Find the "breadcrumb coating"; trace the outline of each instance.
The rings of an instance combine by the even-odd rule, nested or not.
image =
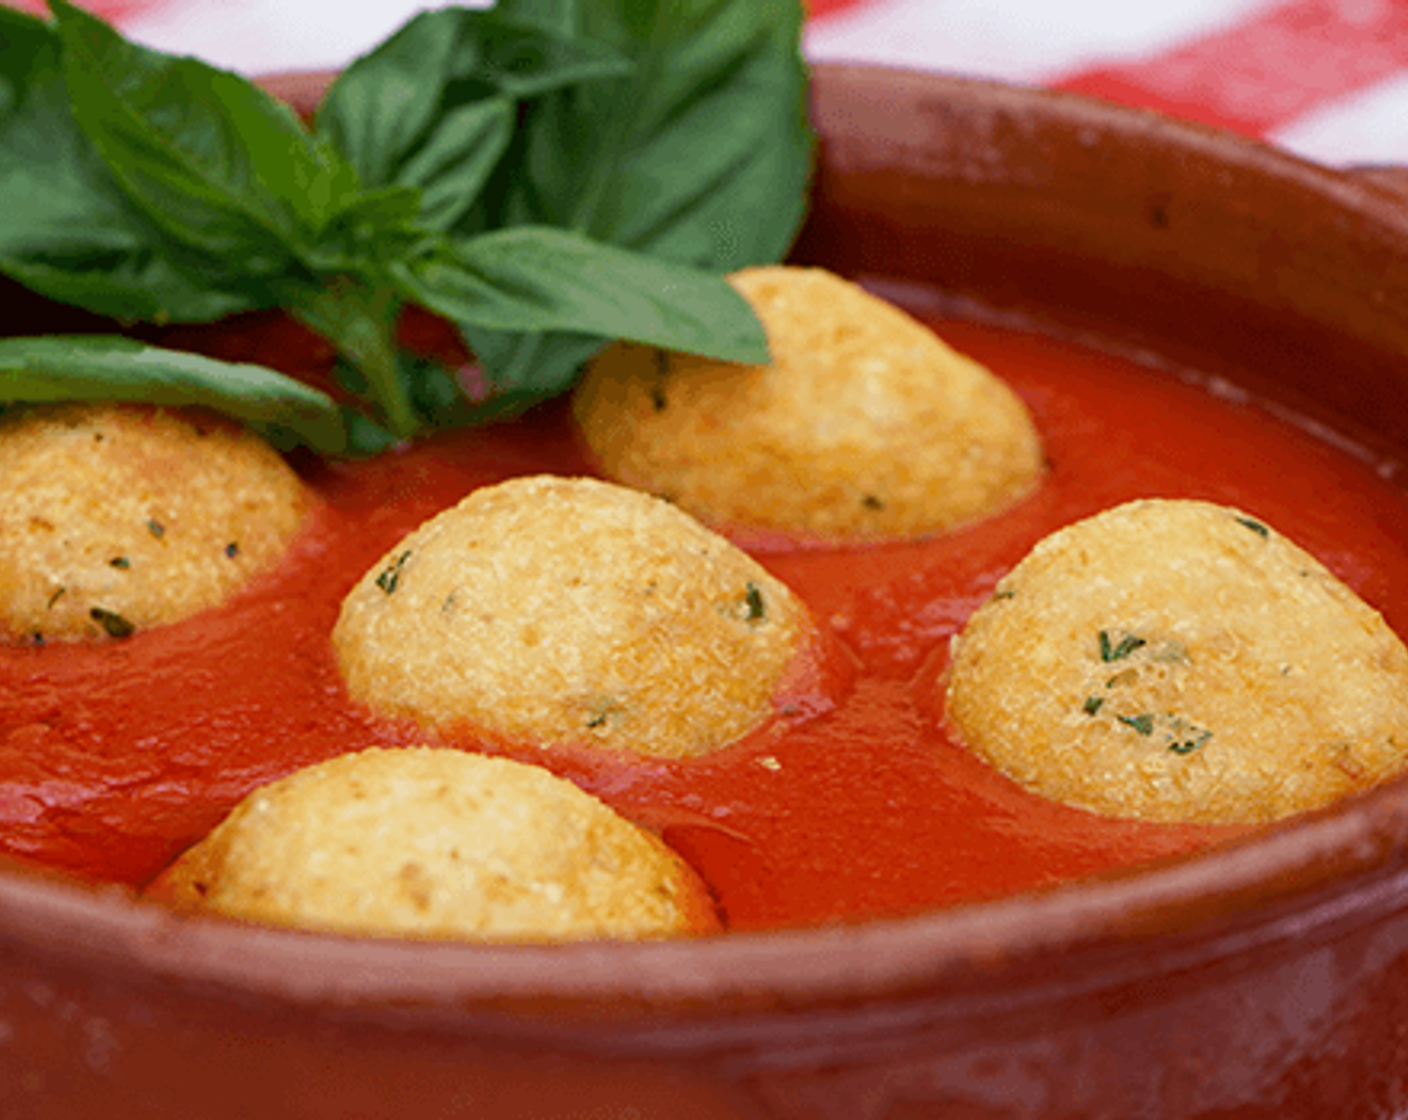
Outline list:
[[[410,717],[429,727],[467,727],[520,743],[582,745],[671,757],[694,757],[730,744],[771,716],[777,687],[813,632],[803,603],[753,559],[663,500],[594,479],[532,475],[478,490],[408,535],[376,563],[346,597],[332,639],[350,695],[386,715]]]
[[[260,572],[277,564],[313,504],[307,489],[279,454],[258,436],[212,413],[134,406],[71,404],[18,409],[0,416],[0,628],[10,641],[95,640],[126,637],[137,631],[173,623],[221,603]]]
[[[535,766],[447,749],[364,750],[304,769],[250,793],[208,837],[186,852],[164,876],[164,889],[177,909],[204,911],[262,924],[367,935],[449,939],[554,941],[596,938],[645,938],[714,932],[720,925],[706,886],[666,845],[572,784]]]
[[[982,365],[949,347],[926,326],[860,287],[822,269],[772,266],[742,270],[729,279],[748,300],[767,330],[772,361],[765,365],[727,364],[630,343],[617,343],[591,364],[574,396],[574,414],[585,443],[604,475],[669,498],[706,523],[742,540],[757,532],[835,543],[919,537],[947,530],[1006,509],[1036,488],[1043,472],[1042,443],[1027,410],[1015,393]]]
[[[1043,540],[1003,580],[953,643],[947,686],[947,717],[964,743],[1019,783],[1043,795],[1112,816],[1170,821],[1261,822],[1316,808],[1399,773],[1408,757],[1408,651],[1382,618],[1312,556],[1253,515],[1209,502],[1151,499],[1122,505],[1062,529]]]

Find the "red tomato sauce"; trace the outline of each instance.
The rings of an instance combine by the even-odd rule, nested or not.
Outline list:
[[[565,775],[627,816],[661,832],[711,884],[730,929],[757,929],[894,915],[1042,887],[1188,852],[1238,830],[1110,820],[1028,795],[942,734],[941,683],[949,639],[1010,567],[1045,533],[1112,504],[1140,496],[1198,497],[1242,507],[1304,545],[1404,632],[1408,619],[1408,500],[1366,459],[1259,405],[1106,354],[1042,336],[965,323],[937,324],[948,341],[986,363],[1027,400],[1046,442],[1051,471],[1038,492],[1010,512],[935,540],[846,550],[773,551],[759,556],[836,634],[857,666],[853,689],[834,708],[803,722],[781,723],[704,760],[673,762],[533,749],[524,756]],[[253,788],[313,762],[363,748],[429,741],[413,728],[375,718],[348,703],[328,640],[343,594],[399,537],[478,486],[525,472],[586,473],[565,406],[555,403],[510,426],[448,436],[362,464],[299,464],[325,503],[286,562],[232,602],[193,620],[110,644],[0,649],[0,851],[92,879],[142,886]],[[225,332],[214,350],[311,375],[327,357],[306,341],[258,330]]]

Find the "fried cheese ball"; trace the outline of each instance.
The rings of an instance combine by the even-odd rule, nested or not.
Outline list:
[[[306,768],[250,793],[206,838],[187,851],[163,877],[163,890],[177,909],[206,911],[256,923],[347,933],[427,938],[542,941],[599,938],[643,938],[714,932],[720,927],[708,889],[666,845],[575,786],[535,766],[448,749],[408,748],[357,752]]]
[[[258,436],[211,413],[136,406],[72,404],[18,409],[0,416],[0,632],[11,641],[83,640],[127,637],[134,632],[178,621],[222,602],[257,573],[275,564],[301,525],[311,502],[302,482],[276,451]]]
[[[1309,554],[1258,519],[1233,508],[1191,500],[1145,500],[1124,504],[1045,537],[1005,578],[954,641],[947,685],[947,719],[965,744],[1018,783],[1044,796],[1115,817],[1197,822],[1260,822],[1319,807],[1397,773],[1408,759],[1408,651],[1380,616]]]
[[[585,444],[604,475],[617,481],[668,497],[707,524],[745,540],[751,532],[838,543],[917,537],[943,531],[1000,511],[1035,489],[1044,468],[1041,441],[1024,404],[1002,381],[896,307],[823,269],[771,266],[738,271],[729,280],[751,305],[766,329],[772,361],[765,365],[727,364],[631,343],[617,343],[591,364],[574,395],[574,414]]]
[[[332,640],[350,695],[385,715],[410,717],[428,727],[462,726],[519,743],[593,745],[667,757],[692,757],[726,746],[771,716],[776,690],[813,632],[806,609],[789,589],[738,548],[661,499],[594,479],[531,476],[480,489],[415,530],[378,561],[345,598]]]

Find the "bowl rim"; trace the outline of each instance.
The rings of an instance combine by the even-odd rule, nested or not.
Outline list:
[[[0,867],[0,947],[141,982],[176,983],[247,998],[462,1021],[487,1013],[530,1031],[551,1029],[569,1007],[572,1016],[658,1023],[662,1017],[689,1022],[751,1010],[902,1002],[1030,985],[1058,951],[1072,966],[1038,981],[1054,998],[1073,987],[1163,970],[1364,920],[1360,915],[1408,896],[1408,781],[1407,776],[1333,807],[1184,858],[1043,890],[918,914],[829,927],[726,934],[692,940],[531,945],[379,939],[247,926],[221,919],[178,916],[121,888],[87,886],[43,871]],[[1396,227],[1408,245],[1408,208],[1392,184],[1323,167],[1250,138],[1076,95],[895,67],[819,63],[813,67],[813,110],[825,119],[831,99],[860,86],[887,97],[980,95],[1024,112],[1060,112],[1128,137],[1150,136],[1296,182],[1333,205]],[[322,93],[331,75],[308,73],[270,76],[265,88],[300,107]]]

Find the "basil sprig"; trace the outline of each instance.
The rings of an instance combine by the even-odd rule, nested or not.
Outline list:
[[[368,451],[447,423],[475,423],[567,389],[588,356],[615,337],[732,361],[764,361],[767,343],[756,317],[720,274],[782,257],[802,221],[812,148],[800,51],[801,5],[737,0],[504,0],[492,10],[450,8],[418,15],[336,79],[312,128],[238,74],[138,46],[65,0],[51,0],[52,24],[0,8],[0,270],[47,297],[130,322],[202,322],[257,308],[283,307],[336,346],[355,405],[347,426],[353,450]],[[396,324],[411,303],[455,322],[483,368],[491,399],[477,406],[463,398],[448,372],[399,351]],[[240,365],[221,370],[213,402],[237,414],[246,381],[261,420],[326,450],[336,444],[323,404],[267,392],[269,381]],[[45,394],[141,396],[139,367],[94,360],[93,343],[75,343],[69,372],[48,382]],[[43,352],[48,371],[64,365],[63,342],[48,340]],[[167,375],[153,369],[148,400],[170,391]],[[2,399],[26,399],[7,375]]]

